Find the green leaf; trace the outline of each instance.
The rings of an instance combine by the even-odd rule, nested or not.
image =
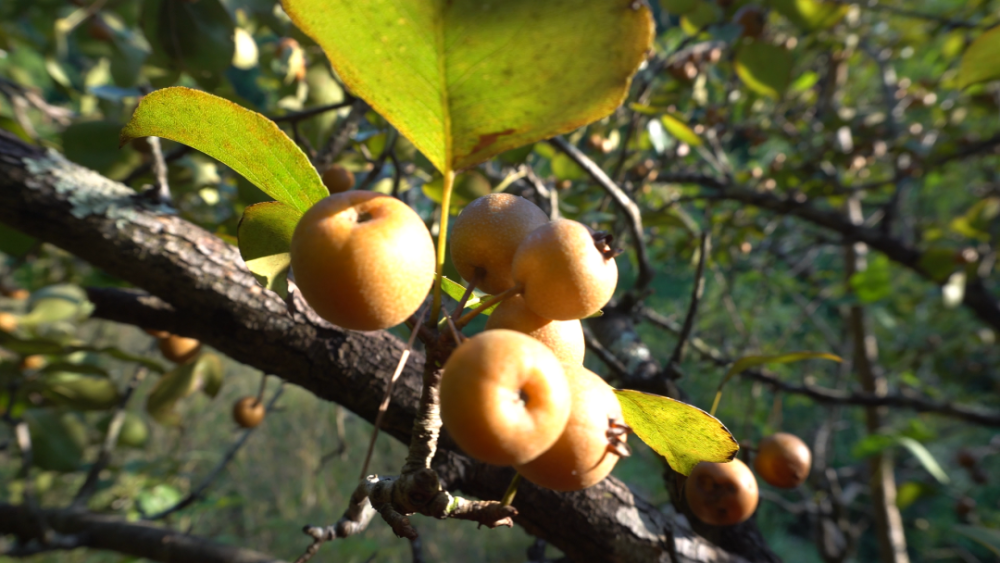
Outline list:
[[[79,419],[70,413],[61,412],[51,409],[28,409],[23,414],[23,418],[27,422],[32,443],[33,464],[41,469],[62,472],[71,472],[79,468],[87,440],[85,427]]]
[[[221,360],[217,355],[211,354],[202,354],[197,363],[196,369],[201,381],[201,390],[208,396],[212,398],[216,397],[221,389],[224,377],[224,368]]]
[[[145,446],[149,436],[149,430],[148,426],[142,417],[132,412],[126,412],[124,418],[117,442],[118,446],[134,448],[141,448]],[[114,416],[114,413],[110,413],[98,422],[97,429],[103,433],[107,433],[110,423]]]
[[[681,26],[685,33],[689,35],[694,35],[703,29],[718,22],[722,15],[722,10],[715,2],[703,1],[696,4],[695,8],[683,14],[680,21]]]
[[[466,287],[446,277],[442,277],[442,290],[449,296],[459,302],[464,295]],[[482,302],[484,294],[475,289],[472,296],[467,300],[465,308],[474,308]],[[488,317],[496,307],[494,306],[481,313]]]
[[[790,83],[793,60],[791,53],[785,48],[761,42],[751,42],[743,45],[736,54],[735,68],[738,75],[748,88],[760,94],[776,99],[780,98]]]
[[[648,6],[631,0],[513,0],[501,3],[485,3],[479,0],[428,1],[424,0],[383,0],[375,3],[350,0],[286,0],[282,5],[295,24],[321,46],[344,83],[398,129],[442,172],[468,168],[494,155],[542,139],[570,131],[611,113],[625,97],[630,79],[652,44],[653,25]]]
[[[211,354],[201,354],[196,361],[191,362],[179,366],[172,371],[162,376],[148,397],[146,408],[151,417],[159,423],[168,426],[176,426],[181,424],[180,416],[175,412],[175,405],[182,399],[202,389],[209,393],[209,386],[217,385],[216,381],[221,379],[221,362],[218,357]],[[214,391],[219,390],[215,386]]]
[[[183,494],[176,488],[170,485],[160,483],[149,490],[144,490],[139,493],[136,498],[139,510],[144,514],[150,515],[162,512],[177,504],[183,498]]]
[[[893,291],[893,282],[890,261],[885,255],[877,254],[870,257],[866,269],[854,273],[848,282],[857,295],[858,299],[864,303],[870,303],[878,301],[891,295]]]
[[[24,234],[0,222],[0,252],[15,258],[19,258],[25,255],[36,245],[37,239]]]
[[[477,171],[473,170],[456,175],[453,183],[450,208],[453,215],[457,214],[467,205],[478,198],[492,193],[492,187],[488,179]],[[443,176],[438,176],[433,180],[424,184],[422,190],[427,197],[436,203],[441,204],[443,197]]]
[[[103,377],[97,377],[68,372],[52,372],[44,373],[38,382],[38,390],[43,397],[55,404],[68,407],[77,410],[105,410],[113,407],[119,403],[121,398],[117,386],[110,379]]]
[[[9,334],[0,333],[0,345],[9,350],[25,356],[39,354],[54,356],[63,356],[78,352],[90,352],[100,354],[104,354],[116,359],[141,364],[149,369],[158,373],[162,373],[166,371],[160,363],[141,356],[133,355],[114,347],[98,347],[74,344],[66,344],[53,340],[42,338],[23,339]]]
[[[234,34],[235,26],[228,12],[219,0],[201,0],[194,2],[179,0],[147,0],[143,6],[142,24],[145,35],[154,49],[154,62],[162,62],[165,58],[173,69],[187,72],[197,80],[218,79],[217,75],[229,67],[235,50]]]
[[[733,460],[739,449],[739,445],[728,430],[719,420],[702,410],[674,399],[633,390],[615,390],[626,422],[640,439],[665,458],[674,470],[687,476],[699,461],[723,463]]]
[[[935,246],[927,249],[921,255],[918,264],[921,269],[928,274],[931,278],[939,283],[944,283],[959,266],[956,258],[958,251],[956,248],[945,246]]]
[[[968,48],[962,56],[959,68],[958,79],[958,86],[963,89],[973,84],[994,80],[1000,78],[1000,59],[996,56],[1000,51],[1000,27],[995,27],[981,34]]]
[[[771,0],[771,4],[776,10],[798,26],[808,31],[823,29],[833,26],[843,18],[850,10],[850,5],[845,3],[817,0]]]
[[[949,225],[952,230],[966,237],[983,242],[990,242],[990,227],[1000,214],[1000,197],[987,197],[973,204],[966,213],[953,219]]]
[[[692,146],[699,146],[703,143],[698,135],[682,121],[673,115],[665,114],[659,118],[664,127],[669,133],[680,141]]]
[[[245,209],[238,227],[238,239],[241,256],[259,283],[264,287],[277,293],[283,297],[287,297],[287,275],[290,265],[290,246],[293,233],[302,213],[280,202],[272,201],[251,205]]]
[[[29,302],[29,313],[20,319],[20,324],[30,326],[67,320],[74,321],[85,319],[93,311],[93,307],[83,289],[77,286],[68,284],[61,284],[43,288],[32,293]]]
[[[41,371],[44,373],[63,372],[104,377],[106,378],[110,375],[103,367],[89,363],[78,363],[67,361],[57,361],[46,364]]]
[[[1000,558],[1000,530],[985,528],[981,526],[977,526],[957,524],[952,527],[955,531],[973,540],[985,547]]]
[[[121,132],[120,143],[124,144],[132,139],[149,136],[162,137],[188,145],[224,163],[275,199],[302,213],[319,200],[329,195],[318,174],[302,151],[274,123],[263,116],[217,96],[182,87],[174,87],[156,91],[143,98],[130,121]]]
[[[826,359],[842,363],[842,358],[833,354],[820,352],[801,351],[791,353],[772,355],[756,355],[743,357],[734,362],[727,371],[718,387],[711,411],[715,413],[721,398],[722,391],[727,382],[736,375],[747,369],[762,365],[791,363],[811,359]]]
[[[951,481],[948,476],[944,471],[930,452],[926,448],[923,444],[912,438],[905,436],[899,436],[895,438],[895,441],[910,451],[930,474],[939,482],[943,484],[947,484]]]

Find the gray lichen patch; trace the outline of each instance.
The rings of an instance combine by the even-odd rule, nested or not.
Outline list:
[[[136,200],[136,192],[120,183],[112,181],[93,171],[72,163],[53,149],[49,149],[43,158],[27,157],[23,159],[26,170],[34,177],[25,183],[29,188],[39,189],[46,185],[51,184],[59,195],[64,196],[71,206],[71,215],[80,219],[94,215],[103,216],[113,220],[119,227],[136,219],[139,206],[149,211],[170,214],[175,212],[170,207],[162,204],[142,204]]]

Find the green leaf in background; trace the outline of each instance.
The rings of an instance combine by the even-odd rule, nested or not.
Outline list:
[[[188,145],[224,163],[275,199],[303,213],[319,200],[329,195],[318,174],[300,148],[280,130],[276,124],[263,116],[222,98],[203,92],[181,87],[173,87],[154,92],[143,98],[130,121],[121,132],[120,143],[124,144],[132,139],[150,136],[162,137]]]
[[[113,120],[90,120],[76,122],[67,127],[62,133],[62,145],[65,156],[73,162],[105,174],[111,173],[116,166],[127,161],[130,155],[128,152],[116,150],[118,137],[121,127],[121,123]]]
[[[183,498],[183,494],[176,488],[170,485],[161,483],[156,485],[151,489],[141,491],[136,498],[139,510],[144,514],[150,515],[162,512],[177,504]]]
[[[37,383],[40,394],[48,400],[57,405],[64,406],[77,410],[105,410],[113,407],[118,404],[121,398],[117,386],[108,378],[91,376],[68,372],[50,372],[43,374]]]
[[[24,234],[0,222],[0,252],[14,258],[20,258],[29,252],[37,243],[37,239]]]
[[[682,15],[695,9],[700,2],[705,0],[659,0],[659,4],[661,9],[666,12],[673,15]]]
[[[466,287],[446,277],[442,277],[442,288],[443,292],[459,302],[464,295]],[[467,301],[465,305],[466,309],[474,308],[482,303],[484,297],[489,298],[486,294],[474,289],[473,294]],[[489,316],[499,304],[499,303],[490,307],[481,313],[479,313],[485,316]]]
[[[670,114],[665,114],[660,117],[660,120],[666,130],[677,139],[682,142],[692,146],[699,146],[703,143],[698,135],[681,120]]]
[[[78,286],[67,284],[61,284],[46,287],[33,292],[29,301],[29,313],[20,319],[20,324],[24,326],[30,326],[67,320],[76,321],[87,318],[93,310],[93,306],[89,301],[85,291]]]
[[[958,76],[958,86],[963,89],[973,84],[994,80],[1000,78],[1000,59],[997,55],[1000,51],[1000,27],[995,27],[981,34],[968,48],[962,56]]]
[[[993,223],[1000,215],[1000,197],[986,197],[972,205],[965,214],[954,218],[949,225],[952,230],[966,237],[983,242],[990,242],[990,228]]]
[[[151,417],[159,423],[168,426],[178,426],[181,422],[180,416],[175,412],[176,404],[182,399],[200,390],[205,390],[211,397],[213,392],[217,392],[221,381],[222,364],[218,357],[211,354],[201,354],[197,360],[179,366],[172,371],[162,376],[148,397],[146,408]]]
[[[32,443],[33,455],[33,464],[43,470],[62,472],[71,472],[79,468],[87,441],[86,426],[73,414],[50,409],[28,409],[23,414],[23,418],[27,422]]]
[[[864,303],[871,303],[890,296],[893,291],[893,282],[890,262],[889,258],[882,254],[870,255],[866,269],[855,273],[850,278],[849,283],[860,301]]]
[[[144,3],[142,19],[143,30],[154,52],[153,62],[169,61],[169,67],[188,73],[197,80],[211,79],[229,67],[235,51],[234,33],[235,26],[228,12],[218,0],[200,0],[195,2],[172,0],[148,0]]]
[[[711,25],[719,22],[722,16],[722,10],[715,2],[707,1],[701,1],[696,4],[693,10],[688,11],[681,16],[680,24],[685,33],[689,35],[694,35]]]
[[[891,447],[900,446],[906,448],[937,481],[947,485],[950,481],[949,477],[922,443],[908,436],[885,434],[870,434],[852,447],[852,455],[859,459],[869,457]]]
[[[1000,557],[1000,530],[987,528],[980,526],[957,524],[952,527],[955,531],[973,540],[987,548],[998,557]]]
[[[500,3],[465,0],[427,2],[423,0],[382,0],[374,3],[351,0],[286,0],[282,5],[297,26],[321,46],[344,83],[396,127],[442,172],[467,168],[501,152],[575,129],[611,113],[625,98],[630,79],[651,45],[653,24],[648,6],[629,0],[512,0]]]
[[[40,354],[51,356],[64,356],[78,352],[89,352],[106,355],[119,360],[141,364],[147,368],[158,373],[162,373],[166,371],[160,363],[144,357],[131,354],[111,346],[103,347],[75,344],[68,344],[45,338],[19,338],[12,335],[0,333],[0,345],[11,351],[25,356]]]
[[[950,246],[933,246],[924,251],[921,255],[919,261],[919,267],[936,281],[943,284],[959,266],[956,260],[958,249]]]
[[[771,4],[775,10],[803,29],[810,31],[828,28],[840,21],[850,10],[850,4],[823,0],[771,0]]]
[[[736,55],[735,68],[738,75],[748,88],[758,93],[778,100],[787,88],[790,82],[793,62],[791,53],[786,49],[782,47],[760,42],[749,42],[740,47]]]
[[[453,215],[458,214],[467,204],[476,199],[492,193],[492,187],[487,178],[477,171],[471,170],[457,175],[454,181],[450,208]],[[439,176],[430,182],[424,184],[422,190],[427,197],[436,203],[441,204],[443,195],[443,177]]]
[[[734,362],[727,371],[717,389],[716,395],[710,412],[714,414],[721,399],[722,390],[731,378],[747,369],[763,365],[791,363],[811,359],[825,359],[840,362],[844,361],[840,357],[829,353],[805,351],[774,355],[756,355],[743,357]]]
[[[287,275],[290,264],[290,245],[293,232],[303,213],[281,202],[274,201],[255,204],[246,208],[238,226],[238,237],[240,253],[252,273],[262,286],[277,293],[283,297],[287,297]]]
[[[62,372],[104,377],[106,378],[110,375],[103,367],[89,363],[76,363],[69,361],[54,361],[56,362],[47,363],[41,371],[44,373]]]
[[[702,410],[688,404],[665,397],[632,390],[614,390],[621,405],[626,424],[630,426],[636,435],[658,453],[664,456],[674,470],[684,475],[689,475],[694,466],[701,461],[720,463],[731,461],[739,450],[739,445],[728,430],[719,420]]]
[[[149,434],[149,430],[148,426],[143,418],[137,414],[132,412],[126,412],[124,418],[117,442],[118,446],[133,448],[140,448],[144,447],[148,440]],[[99,421],[96,427],[99,431],[106,434],[115,413],[110,413]]]

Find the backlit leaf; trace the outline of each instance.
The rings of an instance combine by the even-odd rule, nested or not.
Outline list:
[[[28,426],[32,444],[34,465],[44,470],[63,472],[70,472],[76,470],[82,461],[83,451],[86,444],[86,428],[75,415],[51,409],[28,409],[22,415]]]
[[[792,54],[785,48],[761,42],[751,42],[743,45],[737,53],[735,64],[736,71],[741,80],[752,90],[760,94],[776,99],[780,98],[791,82],[792,60]]]
[[[841,20],[850,10],[850,5],[846,3],[836,2],[825,0],[771,0],[771,4],[776,10],[798,26],[808,31],[816,30],[831,27]]]
[[[238,239],[241,256],[259,283],[283,297],[287,297],[287,275],[290,265],[290,244],[296,226],[302,215],[299,211],[281,202],[274,201],[254,204],[246,208],[238,227]]]
[[[40,394],[48,400],[57,405],[69,407],[76,410],[105,410],[116,406],[120,400],[120,395],[117,387],[113,381],[104,377],[97,377],[68,372],[52,372],[44,373],[38,383]]]
[[[659,118],[664,127],[669,133],[680,141],[692,146],[699,146],[703,143],[698,135],[682,121],[673,115],[665,114]]]
[[[222,98],[179,86],[156,91],[142,99],[132,118],[121,132],[120,144],[145,136],[158,136],[188,145],[224,163],[275,199],[302,213],[319,200],[329,195],[318,174],[300,148],[279,129],[277,125],[263,116]]]
[[[172,371],[162,376],[148,397],[146,408],[151,417],[161,424],[171,426],[180,425],[181,421],[179,415],[174,411],[178,401],[202,389],[211,395],[209,386],[213,386],[216,393],[219,388],[215,387],[221,378],[221,363],[217,356],[210,354],[201,354],[197,360],[179,366]]]
[[[629,81],[651,44],[653,27],[648,6],[631,0],[513,0],[487,3],[481,0],[382,0],[364,3],[353,0],[286,0],[282,5],[298,27],[320,44],[346,85],[395,126],[441,171],[467,168],[501,152],[575,129],[611,113],[625,97]]]
[[[688,404],[665,397],[632,390],[614,390],[621,405],[626,424],[630,426],[636,435],[658,453],[664,456],[672,468],[681,474],[688,475],[697,463],[704,461],[719,463],[731,461],[739,450],[739,445],[728,430],[719,420],[702,410]]]
[[[958,76],[958,84],[961,89],[970,85],[1000,78],[1000,59],[997,55],[1000,51],[1000,27],[995,27],[981,34],[968,48],[962,56]]]

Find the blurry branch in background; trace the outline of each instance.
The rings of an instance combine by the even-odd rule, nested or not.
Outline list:
[[[680,368],[687,342],[692,333],[699,304],[704,292],[704,273],[707,256],[710,251],[711,225],[710,219],[700,236],[698,261],[695,272],[689,306],[684,321],[678,334],[678,339],[672,354],[664,368],[667,376],[676,379],[680,374]],[[710,213],[706,211],[706,218]]]

